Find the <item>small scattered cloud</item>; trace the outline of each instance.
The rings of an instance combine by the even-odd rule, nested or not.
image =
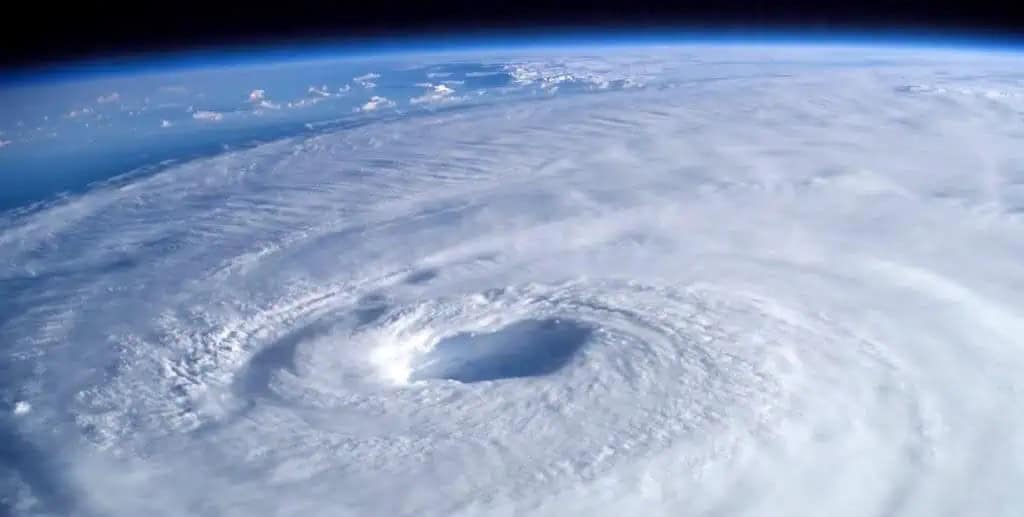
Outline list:
[[[347,83],[344,87],[338,88],[337,93],[331,91],[326,85],[315,86],[308,86],[307,91],[308,97],[290,101],[285,105],[289,108],[303,108],[315,105],[322,101],[333,97],[340,96],[352,89]]]
[[[453,74],[450,72],[428,72],[426,75],[427,77],[432,79],[437,78],[442,78],[451,76]]]
[[[362,106],[356,109],[356,111],[361,111],[365,112],[372,111],[383,108],[390,108],[395,106],[396,103],[384,97],[378,96],[374,96]]]
[[[118,92],[113,92],[106,95],[102,95],[97,98],[96,102],[100,104],[106,104],[115,102],[120,100],[120,96]]]
[[[215,122],[223,120],[223,113],[211,111],[200,110],[193,113],[193,118],[197,120]]]
[[[17,416],[25,415],[31,411],[32,407],[30,403],[26,401],[19,401],[15,403],[13,410],[13,414]]]
[[[9,140],[0,139],[0,148],[3,148],[11,144],[12,142],[13,141]]]
[[[93,109],[87,106],[80,109],[69,111],[66,116],[69,118],[77,118],[88,115],[93,113],[94,111]]]
[[[303,108],[313,106],[326,99],[328,97],[309,97],[305,98],[292,101],[288,102],[287,105],[288,108]]]
[[[359,76],[353,78],[352,81],[357,84],[365,88],[370,89],[376,87],[376,83],[375,80],[381,77],[380,75],[372,72]]]
[[[319,87],[315,86],[311,86],[307,89],[307,93],[318,96],[323,97],[330,97],[332,94],[328,89],[326,85],[323,85]]]
[[[178,85],[169,85],[165,86],[159,87],[159,91],[166,93],[181,94],[187,93],[189,91],[186,87]]]
[[[161,120],[160,128],[168,128],[173,126],[173,124],[171,121],[164,119],[166,120]]]
[[[280,104],[272,102],[266,95],[266,91],[262,89],[253,89],[248,96],[248,101],[253,104],[259,109],[267,109],[276,110],[281,108]]]
[[[424,87],[428,89],[427,93],[421,96],[411,98],[409,101],[412,104],[433,104],[461,100],[461,98],[454,96],[455,90],[445,84],[420,83],[419,86]]]

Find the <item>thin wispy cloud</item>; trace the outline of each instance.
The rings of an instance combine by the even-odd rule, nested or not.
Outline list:
[[[192,115],[194,119],[202,121],[215,122],[223,120],[224,114],[220,112],[201,110],[195,111]]]
[[[375,88],[377,84],[375,80],[381,77],[379,74],[370,72],[353,78],[352,81],[356,84],[364,88],[369,89]]]

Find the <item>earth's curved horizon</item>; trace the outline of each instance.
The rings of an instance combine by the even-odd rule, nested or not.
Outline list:
[[[288,61],[270,54],[188,61],[0,84],[0,513],[16,515],[822,515],[1020,515],[1024,508],[1024,438],[1020,438],[1024,323],[1024,52],[934,41],[643,41],[625,36],[619,41],[508,45],[339,57],[311,50]]]

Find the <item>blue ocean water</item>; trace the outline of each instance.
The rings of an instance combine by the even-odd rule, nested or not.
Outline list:
[[[0,92],[0,183],[0,210],[8,210],[52,198],[58,194],[80,192],[91,184],[126,174],[138,174],[160,169],[164,165],[289,136],[358,124],[381,118],[407,116],[417,111],[446,109],[439,105],[412,106],[407,100],[423,95],[430,80],[439,84],[458,75],[458,90],[500,88],[511,80],[494,65],[452,64],[438,68],[407,60],[381,59],[368,62],[361,60],[331,60],[308,63],[284,63],[190,69],[140,74],[114,74],[81,80],[66,76],[49,83],[25,82],[7,85]],[[374,97],[382,97],[397,104],[369,112],[360,108]]]

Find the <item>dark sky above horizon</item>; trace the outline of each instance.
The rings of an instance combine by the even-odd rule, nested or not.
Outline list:
[[[855,2],[795,0],[700,0],[669,2],[611,0],[544,2],[526,0],[354,1],[291,0],[277,4],[250,2],[221,3],[209,1],[181,0],[174,2],[90,5],[37,2],[20,5],[0,22],[0,66],[32,66],[77,59],[207,47],[364,38],[378,38],[508,30],[556,31],[560,28],[589,29],[695,28],[707,31],[780,30],[847,31],[851,30],[922,31],[1016,38],[1024,38],[1024,9],[1010,0],[862,0]]]

